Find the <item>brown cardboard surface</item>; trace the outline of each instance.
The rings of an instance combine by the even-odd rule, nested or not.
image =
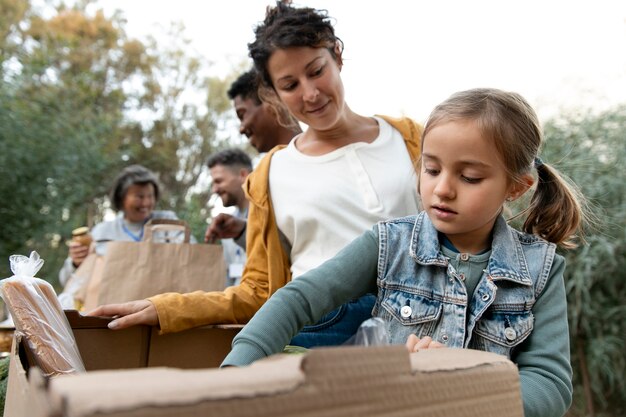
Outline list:
[[[27,402],[21,399],[28,398],[30,387],[26,375],[26,371],[23,367],[20,358],[19,348],[21,345],[20,335],[16,335],[12,347],[9,365],[9,371],[4,414],[5,417],[18,416],[25,416],[30,415],[26,412]]]
[[[38,368],[34,367],[24,366],[27,361],[28,354],[21,340],[21,335],[17,334],[14,339],[12,347],[9,368],[8,384],[5,401],[4,417],[44,416],[49,417],[58,417],[50,408],[47,388],[47,382]],[[27,378],[29,371],[33,378]]]
[[[121,410],[133,410],[141,412],[141,408],[163,407],[171,411],[174,406],[186,407],[199,401],[238,398],[252,398],[256,396],[270,397],[279,394],[288,394],[304,382],[304,375],[299,366],[300,358],[294,355],[289,357],[283,357],[279,362],[259,362],[258,366],[247,368],[231,368],[227,370],[210,369],[206,370],[183,370],[168,368],[147,368],[142,370],[115,372],[100,371],[86,374],[78,378],[50,381],[56,388],[51,388],[51,398],[56,407],[64,405],[63,411],[69,416],[97,413],[117,415]],[[93,386],[104,386],[109,387],[104,395],[93,398]],[[131,387],[141,387],[140,391],[136,389],[131,393]],[[118,399],[114,402],[108,401],[108,397]]]
[[[147,326],[136,326],[126,329],[115,331],[108,329],[107,324],[112,320],[107,318],[81,316],[77,311],[65,311],[86,369],[89,370],[138,368],[147,366],[149,346],[151,335],[151,329]]]
[[[240,326],[211,326],[159,337],[153,329],[138,327],[125,334],[106,328],[107,319],[86,318],[67,312],[88,372],[45,379],[28,358],[26,345],[17,334],[12,351],[5,417],[95,417],[236,416],[341,416],[500,417],[523,417],[517,368],[505,357],[481,351],[454,349],[435,349],[409,354],[403,346],[318,348],[303,355],[276,355],[244,368],[209,369],[177,369],[219,362],[227,351],[226,347]],[[127,351],[132,357],[126,370],[117,355],[124,356]]]
[[[350,347],[315,349],[304,355],[279,355],[243,368],[188,370],[153,368],[139,370],[99,371],[73,376],[62,376],[51,380],[49,386],[50,410],[71,417],[85,417],[103,415],[119,417],[224,415],[233,416],[356,416],[484,417],[499,416],[519,417],[523,415],[517,368],[503,356],[470,350],[440,349],[409,354],[402,346],[377,348]]]
[[[238,325],[216,325],[187,330],[181,333],[174,333],[159,335],[156,328],[152,329],[150,353],[147,366],[152,367],[165,366],[186,369],[209,368],[218,367],[226,356],[230,352],[232,339],[240,330],[242,326]]]
[[[128,329],[112,331],[106,325],[112,320],[108,318],[81,316],[77,311],[65,311],[87,370],[114,369],[165,366],[186,369],[209,368],[218,367],[230,350],[232,340],[242,327],[241,325],[223,325],[207,326],[188,330],[183,332],[159,335],[157,329],[147,326],[135,326]]]
[[[137,326],[127,329],[115,331],[108,329],[107,325],[112,319],[93,317],[83,317],[75,311],[65,311],[67,316],[83,361],[88,372],[80,375],[82,377],[98,370],[108,370],[113,373],[125,370],[155,366],[163,366],[183,368],[208,368],[218,366],[229,351],[232,339],[242,327],[237,325],[221,326],[208,326],[173,334],[160,336],[156,330],[146,326]],[[15,334],[11,354],[8,385],[5,406],[5,417],[23,417],[54,416],[55,410],[46,411],[50,408],[50,398],[47,388],[49,380],[38,378],[42,375],[36,367],[36,360],[19,334]],[[100,387],[89,386],[90,398],[100,395]],[[115,402],[115,398],[107,397],[109,402]],[[108,391],[104,390],[104,395],[108,395]],[[134,386],[131,392],[138,388]]]

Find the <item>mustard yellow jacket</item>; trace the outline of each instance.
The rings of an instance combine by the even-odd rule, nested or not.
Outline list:
[[[271,150],[249,176],[244,186],[246,196],[250,202],[246,235],[246,249],[247,259],[240,285],[227,288],[223,291],[208,292],[198,291],[185,294],[167,293],[148,298],[156,307],[162,333],[175,332],[198,326],[212,324],[246,324],[269,297],[291,280],[289,255],[281,242],[270,196],[269,183],[269,171],[271,158],[276,151],[285,147],[281,146]],[[388,122],[401,133],[412,160],[417,162],[420,152],[421,126],[409,118],[392,118],[385,116],[379,116]]]

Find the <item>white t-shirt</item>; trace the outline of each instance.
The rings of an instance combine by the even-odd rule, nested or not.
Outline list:
[[[321,156],[307,156],[296,149],[294,138],[287,147],[275,153],[271,162],[269,178],[270,193],[278,227],[291,243],[291,271],[294,278],[330,259],[345,246],[379,221],[414,214],[418,211],[417,179],[413,164],[401,134],[384,120],[376,118],[379,125],[379,136],[371,143],[360,142],[351,144]]]
[[[246,255],[245,250],[236,243],[234,239],[223,239],[221,242],[223,249],[224,257],[227,269],[225,286],[239,285],[246,260]],[[242,212],[237,207],[233,214],[235,217],[246,220],[247,218],[247,209]]]

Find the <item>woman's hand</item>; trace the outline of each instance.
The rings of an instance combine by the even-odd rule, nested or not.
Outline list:
[[[411,334],[408,338],[405,344],[406,347],[409,352],[417,352],[420,350],[440,348],[446,347],[445,345],[439,342],[432,340],[431,336],[426,336],[420,339],[415,334]]]
[[[89,246],[83,245],[79,243],[74,241],[69,241],[69,256],[71,260],[74,267],[80,266],[89,253]]]
[[[157,310],[154,305],[148,300],[139,300],[118,304],[114,304],[102,305],[87,313],[88,316],[112,317],[116,320],[111,321],[107,326],[111,329],[122,329],[137,325],[150,325],[154,326],[159,325]]]

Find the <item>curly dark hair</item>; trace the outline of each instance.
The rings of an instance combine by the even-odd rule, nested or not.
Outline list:
[[[253,59],[255,68],[259,75],[259,80],[262,87],[274,88],[267,67],[268,60],[274,51],[291,47],[327,48],[333,58],[338,59],[335,49],[339,44],[339,51],[343,51],[343,43],[335,34],[333,26],[326,10],[318,10],[306,7],[296,7],[277,1],[275,8],[268,7],[264,21],[255,28],[255,41],[248,44],[249,56]]]

